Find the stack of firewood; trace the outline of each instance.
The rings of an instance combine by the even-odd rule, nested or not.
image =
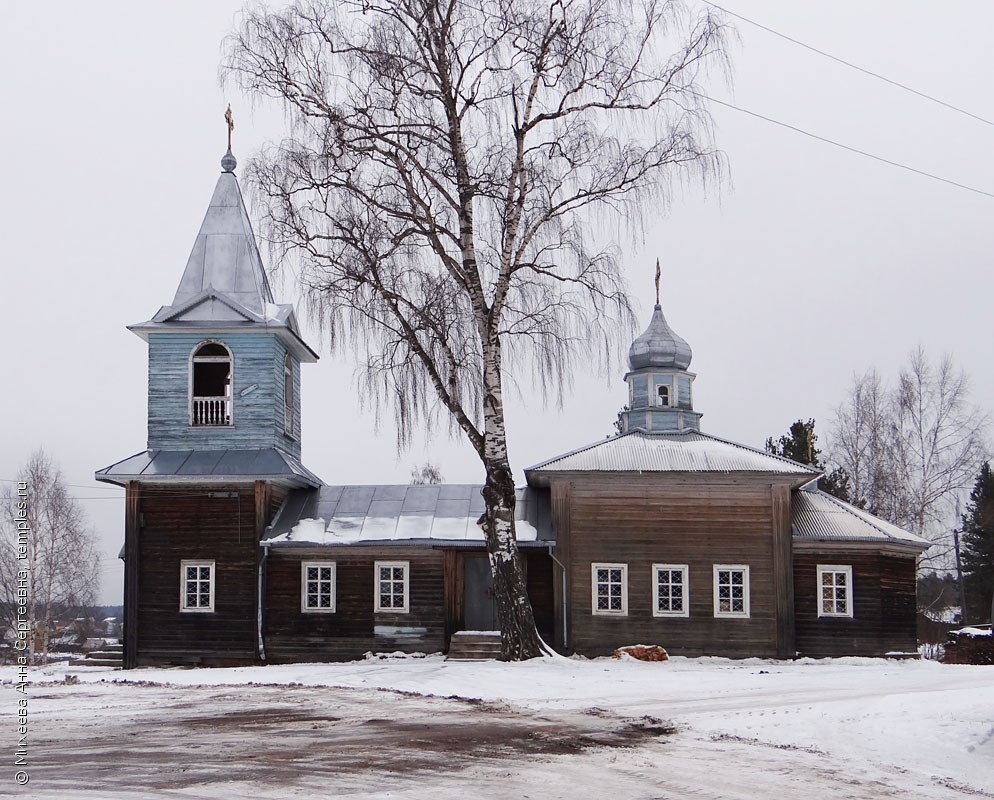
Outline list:
[[[620,659],[623,655],[627,655],[638,660],[656,662],[665,661],[669,660],[668,654],[664,648],[656,645],[641,645],[636,645],[621,647],[615,650],[613,656]]]

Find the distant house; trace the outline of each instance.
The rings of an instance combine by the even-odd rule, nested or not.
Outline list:
[[[479,485],[327,486],[301,463],[300,370],[318,357],[302,339],[292,307],[275,303],[240,192],[230,151],[172,303],[130,329],[149,343],[148,449],[95,473],[98,480],[126,487],[124,665],[221,664],[352,659],[370,650],[445,651],[454,632],[496,627],[489,566],[477,520],[483,508]],[[627,643],[659,643],[675,654],[778,657],[882,654],[915,649],[915,561],[928,542],[816,490],[814,469],[701,432],[693,402],[690,346],[670,329],[658,304],[648,328],[631,346],[622,433],[530,467],[518,496],[517,533],[539,632],[560,651],[599,656]]]

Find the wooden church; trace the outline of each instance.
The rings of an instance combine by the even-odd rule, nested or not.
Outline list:
[[[369,651],[445,652],[457,631],[492,630],[496,625],[488,560],[477,520],[484,508],[479,485],[326,485],[301,463],[300,372],[318,357],[302,338],[292,306],[275,303],[235,174],[236,161],[228,148],[213,196],[172,302],[130,329],[148,343],[148,448],[96,473],[96,479],[126,488],[124,665],[237,664],[354,659]],[[531,466],[518,496],[516,529],[539,633],[560,652],[597,656],[629,643],[661,644],[672,654],[771,657],[862,655],[915,651],[915,582],[917,558],[929,543],[817,490],[813,468],[704,433],[694,404],[690,346],[670,329],[657,303],[647,330],[631,345],[622,433]]]

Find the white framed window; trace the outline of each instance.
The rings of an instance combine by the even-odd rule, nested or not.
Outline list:
[[[409,562],[384,562],[378,561],[374,563],[375,575],[375,583],[374,610],[378,612],[409,613]]]
[[[336,597],[336,562],[310,562],[306,561],[301,563],[301,611],[309,613],[334,613]]]
[[[663,407],[668,407],[671,405],[670,398],[670,385],[659,385],[657,388],[657,405]]]
[[[750,612],[749,565],[725,565],[715,564],[713,568],[714,602],[714,617],[726,617],[749,618]]]
[[[852,596],[852,567],[848,565],[817,565],[818,617],[853,617]]]
[[[689,616],[689,594],[688,565],[658,564],[652,564],[653,585],[653,616],[684,617]]]
[[[208,613],[214,611],[215,579],[215,560],[182,560],[180,570],[180,611],[185,612],[203,612]]]
[[[591,568],[592,586],[592,613],[596,615],[614,615],[627,616],[628,572],[628,564],[612,563],[593,563]]]

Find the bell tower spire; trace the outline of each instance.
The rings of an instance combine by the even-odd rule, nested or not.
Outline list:
[[[317,355],[303,339],[292,304],[276,303],[234,170],[237,163],[230,149],[234,123],[230,105],[224,114],[229,148],[221,161],[221,172],[170,306],[162,306],[150,320],[128,327],[149,344],[148,451],[278,451],[298,460],[301,456],[300,364],[317,361]]]
[[[621,414],[623,433],[639,428],[648,432],[671,433],[700,429],[699,420],[702,415],[693,408],[692,385],[696,375],[688,371],[692,358],[692,350],[686,341],[672,330],[664,317],[660,303],[661,266],[657,258],[655,276],[656,301],[649,326],[632,344],[629,351],[629,371],[624,378],[629,386],[629,407]]]

